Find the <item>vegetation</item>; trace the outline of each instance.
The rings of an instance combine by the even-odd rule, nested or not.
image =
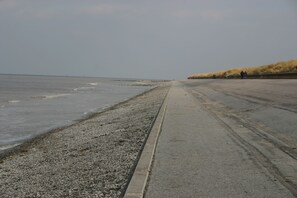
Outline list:
[[[297,60],[288,60],[290,61],[285,61],[279,62],[272,64],[259,66],[253,67],[235,68],[223,71],[206,73],[202,74],[194,74],[189,77],[190,78],[209,78],[214,77],[225,78],[239,76],[241,71],[246,71],[248,75],[257,75],[270,74],[291,73],[297,73]]]

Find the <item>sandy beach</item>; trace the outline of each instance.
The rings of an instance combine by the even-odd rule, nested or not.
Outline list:
[[[137,161],[140,152],[160,107],[169,89],[168,85],[164,84],[154,89],[120,104],[116,105],[108,110],[94,115],[90,118],[73,125],[60,130],[56,130],[34,140],[15,150],[9,154],[0,156],[0,197],[119,197],[125,188],[128,182],[134,166]]]

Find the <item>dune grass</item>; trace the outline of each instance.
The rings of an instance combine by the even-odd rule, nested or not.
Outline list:
[[[194,74],[189,77],[190,78],[209,78],[214,76],[219,77],[240,76],[240,72],[242,71],[246,71],[249,75],[257,75],[270,74],[291,73],[297,73],[297,60],[290,60],[288,61],[283,61],[272,64],[265,65],[252,67],[235,68],[217,72],[212,72],[200,74]]]

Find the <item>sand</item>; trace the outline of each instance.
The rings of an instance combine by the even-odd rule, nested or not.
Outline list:
[[[97,114],[88,119],[63,129],[54,131],[27,144],[19,149],[8,155],[0,158],[0,197],[114,197],[120,197],[125,189],[146,139],[155,118],[168,91],[169,86],[164,84],[152,90],[111,108],[107,111]]]

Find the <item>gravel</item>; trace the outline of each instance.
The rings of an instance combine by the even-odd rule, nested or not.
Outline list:
[[[58,130],[41,137],[0,160],[0,197],[4,198],[7,197],[119,197],[123,191],[129,179],[129,175],[131,172],[154,119],[164,99],[169,88],[166,84],[146,93],[121,104],[115,106],[109,110],[98,114],[86,120],[80,122],[64,129]]]

